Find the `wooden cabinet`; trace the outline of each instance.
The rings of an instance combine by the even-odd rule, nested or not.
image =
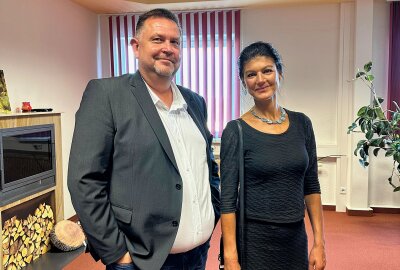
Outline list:
[[[2,230],[3,223],[2,216],[5,216],[6,212],[8,217],[15,210],[16,211],[25,205],[29,205],[31,202],[35,202],[41,198],[46,198],[46,203],[50,205],[53,211],[56,223],[64,218],[63,191],[63,180],[62,173],[63,175],[62,163],[61,130],[61,113],[21,113],[19,114],[8,114],[0,115],[0,129],[33,126],[37,125],[52,124],[54,125],[55,141],[55,167],[56,171],[55,180],[55,186],[46,189],[36,193],[17,200],[0,207],[0,230]],[[0,270],[4,270],[3,263],[3,248],[0,248]],[[3,240],[3,234],[0,239],[2,244]]]

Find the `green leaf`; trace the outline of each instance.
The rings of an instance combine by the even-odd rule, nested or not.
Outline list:
[[[368,72],[371,70],[372,66],[372,61],[370,61],[364,65],[364,69],[367,73]]]
[[[373,130],[373,121],[371,120],[367,122],[367,126],[366,126],[368,130]]]
[[[381,135],[383,130],[384,130],[384,124],[382,122],[378,122],[376,125],[376,132],[379,137]]]
[[[396,187],[393,191],[393,192],[397,192],[400,191],[400,186]]]
[[[362,123],[365,122],[366,118],[365,120],[364,116],[360,117],[358,119],[358,124],[360,127]]]
[[[394,154],[394,150],[390,149],[386,151],[385,156],[386,157],[393,156]]]
[[[381,105],[384,100],[383,98],[379,97],[378,96],[378,100]]]
[[[393,113],[392,118],[394,122],[395,120],[396,124],[400,119],[400,113],[398,112],[394,112],[396,113]]]
[[[362,107],[361,107],[357,113],[357,116],[362,116],[367,112],[368,106],[364,106]]]
[[[371,117],[374,118],[376,117],[375,112],[375,110],[371,108],[368,107],[366,114]]]
[[[367,156],[369,155],[369,151],[368,151],[370,146],[368,146],[370,145],[366,143],[364,144],[363,144],[362,148],[365,153],[366,157]]]
[[[366,123],[367,122],[363,121],[360,126],[362,132],[365,133],[366,133]]]
[[[380,140],[379,147],[381,147],[381,148],[385,147],[385,142],[383,138],[380,138],[382,139],[378,139]]]
[[[372,129],[368,130],[368,131],[365,136],[368,140],[372,139],[374,133]]]
[[[378,139],[371,139],[369,142],[370,146],[377,147],[379,146],[379,142]]]
[[[360,72],[362,71],[358,72],[356,75],[356,78],[360,78],[362,76],[367,74],[364,72]]]
[[[378,118],[382,120],[383,119],[385,119],[385,116],[381,108],[375,108],[375,112]]]
[[[367,81],[372,82],[374,80],[374,76],[372,75],[367,75],[366,78]]]
[[[391,127],[390,129],[390,124],[387,122],[381,122],[382,129],[380,133],[380,135],[388,135],[390,131]]]
[[[397,153],[394,153],[393,157],[396,162],[400,163],[400,153],[396,152]]]
[[[366,158],[366,154],[363,148],[361,148],[359,152],[360,156],[363,160],[363,162]]]
[[[374,156],[377,157],[378,153],[380,149],[381,148],[375,148],[373,151]]]
[[[385,146],[384,145],[383,143],[383,146],[381,146],[383,141],[383,138],[377,138],[375,139],[370,140],[370,146],[381,147]]]
[[[365,140],[360,140],[357,144],[357,148],[359,148],[367,141]]]
[[[357,126],[357,124],[356,123],[352,123],[352,125],[348,127],[348,131],[347,134],[351,134],[349,133],[352,132]]]
[[[375,131],[377,135],[378,133],[378,136],[380,136],[382,131],[382,126],[378,123],[376,126]]]

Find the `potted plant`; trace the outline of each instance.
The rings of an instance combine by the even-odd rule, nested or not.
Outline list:
[[[394,100],[395,110],[388,110],[384,111],[381,105],[384,99],[377,96],[374,85],[374,77],[371,72],[372,61],[364,65],[363,71],[358,70],[354,80],[360,80],[368,86],[373,96],[371,104],[360,108],[357,113],[357,117],[348,128],[348,135],[352,132],[360,132],[365,134],[365,139],[359,140],[353,155],[360,156],[359,162],[364,167],[369,166],[369,156],[372,150],[373,155],[377,156],[379,151],[385,151],[385,157],[393,158],[393,165],[391,174],[388,178],[389,184],[394,188],[394,192],[400,191],[400,109],[398,104]]]

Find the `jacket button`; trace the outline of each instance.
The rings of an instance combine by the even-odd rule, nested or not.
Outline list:
[[[173,221],[172,224],[173,227],[177,227],[178,226],[178,222],[177,221]]]
[[[176,184],[176,188],[177,190],[181,190],[182,186],[180,184]]]

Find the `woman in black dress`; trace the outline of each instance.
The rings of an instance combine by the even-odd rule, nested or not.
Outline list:
[[[245,47],[239,58],[239,75],[243,85],[254,100],[255,106],[240,118],[243,132],[244,167],[245,217],[245,270],[296,270],[325,269],[325,256],[322,210],[317,168],[316,146],[311,121],[306,115],[282,108],[278,103],[277,94],[283,74],[283,69],[280,55],[269,43],[257,42]],[[240,269],[239,259],[236,242],[236,212],[238,192],[238,130],[236,121],[230,121],[224,131],[221,142],[221,217],[224,251],[225,270],[235,270]],[[304,223],[305,205],[309,215],[314,237],[314,243],[308,256],[307,236]]]

